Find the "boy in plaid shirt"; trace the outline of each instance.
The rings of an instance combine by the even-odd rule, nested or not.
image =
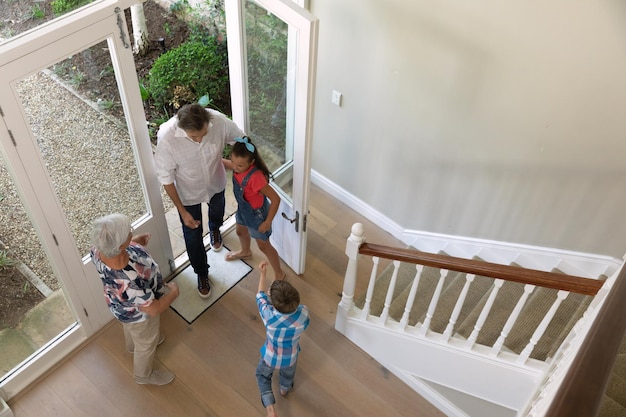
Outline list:
[[[266,409],[268,417],[277,417],[274,405],[275,401],[271,386],[273,371],[279,369],[279,376],[280,394],[284,396],[292,389],[296,368],[299,349],[299,340],[302,333],[309,325],[309,312],[307,307],[300,304],[300,297],[298,291],[285,280],[276,280],[271,283],[267,294],[264,292],[266,285],[267,260],[259,263],[260,277],[256,300],[260,315],[266,328],[266,341],[260,350],[261,358],[256,370],[256,377],[263,405]]]

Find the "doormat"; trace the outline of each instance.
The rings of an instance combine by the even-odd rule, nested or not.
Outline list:
[[[207,253],[208,262],[210,266],[209,273],[209,278],[211,286],[211,294],[209,298],[204,299],[199,296],[197,289],[197,277],[191,265],[187,266],[184,270],[177,274],[170,282],[176,282],[179,287],[180,293],[179,297],[172,303],[170,307],[189,324],[193,323],[196,319],[246,276],[254,269],[242,260],[228,261],[224,259],[225,254],[230,250],[224,246],[222,251],[216,252],[209,249]]]

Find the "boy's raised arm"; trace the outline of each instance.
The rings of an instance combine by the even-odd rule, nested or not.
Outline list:
[[[257,293],[262,291],[266,291],[267,287],[267,277],[266,279],[267,267],[268,263],[265,259],[264,261],[260,262],[259,266],[258,266],[260,270],[260,277],[259,282],[258,289]]]

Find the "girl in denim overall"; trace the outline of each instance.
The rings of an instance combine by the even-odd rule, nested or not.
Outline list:
[[[281,280],[285,278],[285,273],[282,269],[277,251],[270,242],[271,228],[272,221],[278,210],[280,198],[276,191],[268,184],[271,174],[258,152],[256,147],[247,136],[242,138],[236,138],[232,148],[230,160],[223,159],[224,166],[234,171],[232,179],[233,183],[233,192],[238,204],[238,209],[236,213],[236,232],[242,248],[238,251],[231,251],[224,256],[226,260],[248,259],[252,256],[251,247],[251,238],[255,239],[260,250],[264,253],[274,272],[275,279]]]

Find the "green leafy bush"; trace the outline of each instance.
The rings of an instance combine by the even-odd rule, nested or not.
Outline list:
[[[6,250],[0,250],[0,269],[1,269],[15,265],[15,261],[11,258]]]
[[[61,15],[91,2],[91,0],[52,0],[51,5],[52,9],[55,15]]]
[[[201,40],[191,40],[163,54],[154,62],[147,79],[146,88],[155,107],[167,107],[176,109],[185,104],[198,101],[201,96],[208,95],[212,102],[219,101],[228,89],[228,77],[227,58],[222,48],[218,47],[213,37],[206,37]]]

